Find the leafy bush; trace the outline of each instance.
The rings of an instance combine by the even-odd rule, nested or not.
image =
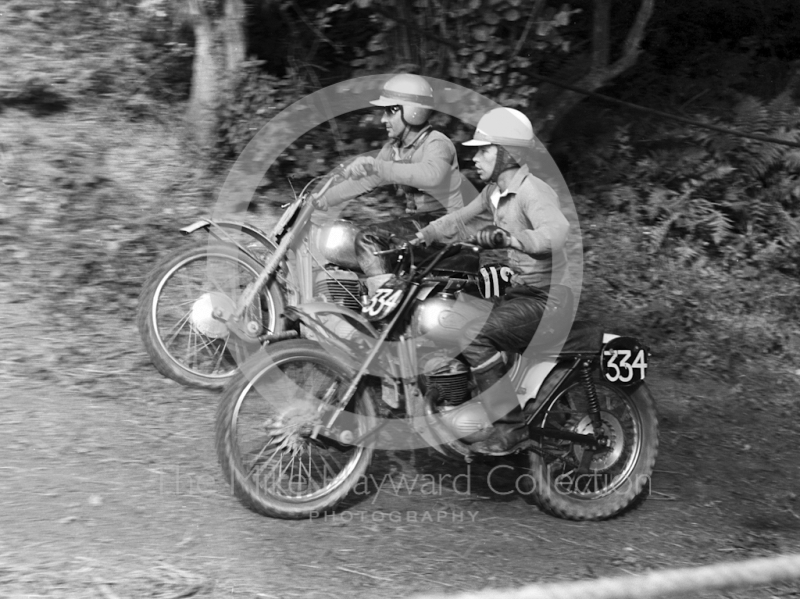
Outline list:
[[[360,57],[351,61],[356,73],[368,73],[401,67],[463,84],[507,106],[526,109],[539,81],[530,76],[531,71],[546,74],[557,72],[568,77],[568,70],[585,61],[585,56],[577,56],[570,52],[584,33],[588,24],[587,11],[562,3],[559,8],[541,6],[529,0],[492,0],[488,3],[477,0],[453,4],[390,2],[383,0],[361,0],[360,5],[374,9],[383,28],[373,35]]]
[[[655,352],[676,374],[699,370],[732,373],[749,364],[761,364],[760,357],[776,361],[786,372],[799,357],[797,309],[800,288],[796,278],[800,271],[800,151],[794,148],[681,125],[640,123],[619,126],[608,141],[583,152],[568,178],[586,183],[572,185],[581,214],[587,252],[582,307],[589,315],[652,341]],[[785,94],[768,103],[745,96],[727,120],[705,117],[708,122],[749,133],[793,141],[800,141],[800,111]]]
[[[150,10],[147,4],[74,2],[66,3],[53,0],[22,0],[13,3],[1,16],[5,29],[6,51],[0,51],[0,104],[15,106],[43,114],[55,112],[73,104],[102,103],[112,102],[131,116],[159,116],[152,101],[180,102],[188,97],[192,60],[191,37],[178,25],[179,19],[170,3],[160,1],[165,10]],[[36,45],[36,53],[14,54],[13,47]]]
[[[589,155],[591,180],[602,185],[603,191],[595,200],[598,209],[627,212],[648,233],[647,250],[652,253],[663,251],[685,264],[698,262],[702,265],[710,258],[720,259],[726,270],[752,268],[794,274],[799,273],[800,230],[800,150],[773,143],[743,138],[687,126],[661,126],[645,134],[658,142],[645,142],[631,139],[630,127],[620,127],[609,145]],[[732,122],[723,124],[732,129],[796,142],[800,141],[800,111],[785,94],[768,103],[746,97],[735,109]]]

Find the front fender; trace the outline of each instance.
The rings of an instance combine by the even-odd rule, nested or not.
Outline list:
[[[272,253],[277,250],[277,245],[264,231],[250,224],[233,221],[214,221],[210,219],[201,219],[179,230],[184,235],[191,235],[200,230],[207,230],[209,234],[221,242],[231,244],[255,261],[259,266],[264,266]],[[292,260],[287,256],[282,265],[282,276],[278,274],[278,280],[288,295],[287,300],[291,303],[296,303],[300,301],[299,296],[298,274]],[[226,229],[242,233],[254,239],[261,247],[256,248],[244,245],[227,233]]]
[[[202,230],[206,230],[213,236],[224,243],[230,243],[234,245],[241,251],[262,265],[264,264],[263,252],[255,252],[232,237],[224,230],[238,231],[254,239],[265,248],[267,252],[272,252],[278,247],[264,231],[250,224],[232,221],[214,221],[210,219],[201,219],[179,230],[184,235],[190,235]]]

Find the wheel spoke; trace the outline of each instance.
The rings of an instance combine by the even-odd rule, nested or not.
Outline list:
[[[201,352],[209,347],[219,340],[218,339],[212,338],[205,338],[208,340],[200,344],[195,345],[199,345],[193,352],[194,356],[199,356]],[[195,338],[199,340],[202,336],[196,333],[195,334]],[[212,358],[216,353],[216,349],[211,356]]]
[[[179,334],[181,330],[189,320],[192,312],[186,312],[186,314],[174,325],[166,335],[170,338],[165,341],[165,345],[169,346],[174,341],[175,337]]]
[[[268,460],[262,465],[258,465],[258,461],[261,456],[265,450],[269,447],[268,443],[261,451],[254,461],[254,465],[257,465],[258,473],[259,477],[264,468],[272,462],[274,456],[277,455],[279,456],[279,460],[278,465],[282,462],[283,456],[282,447],[279,446],[272,454]],[[273,466],[269,473],[270,474],[274,471],[277,466]],[[252,474],[252,469],[248,475]]]
[[[212,372],[217,372],[220,368],[222,361],[222,359],[228,346],[229,337],[226,337],[219,351],[219,357],[215,363]]]

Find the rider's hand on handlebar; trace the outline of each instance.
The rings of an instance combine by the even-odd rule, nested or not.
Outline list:
[[[510,233],[501,228],[494,225],[489,225],[480,230],[474,237],[475,243],[485,249],[494,249],[512,247],[513,243],[513,238]]]
[[[323,211],[327,210],[328,206],[324,196],[318,196],[313,194],[310,196],[310,200],[315,209]]]
[[[370,175],[375,172],[375,158],[368,156],[359,156],[346,166],[344,171],[344,175],[353,179],[359,179]]]
[[[416,234],[405,242],[410,246],[415,247],[424,247],[427,245],[424,240],[420,235]]]

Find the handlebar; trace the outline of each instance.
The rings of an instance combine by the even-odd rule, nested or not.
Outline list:
[[[382,255],[404,251],[408,249],[410,245],[406,240],[403,243],[396,247],[385,250],[381,250],[373,252],[373,255]],[[454,242],[444,247],[446,248],[453,248],[472,247],[478,245],[471,238],[464,242]],[[414,248],[419,246],[410,246]]]
[[[440,261],[457,253],[463,247],[475,247],[475,244],[464,242],[455,242],[446,245],[433,256],[424,271],[420,274],[420,278],[425,278],[435,267]]]
[[[428,262],[424,270],[419,273],[414,275],[415,277],[424,278],[437,266],[440,261],[457,253],[463,248],[470,248],[477,249],[476,244],[468,242],[454,242],[446,245],[423,261],[423,263]],[[399,246],[385,250],[380,250],[372,253],[376,256],[409,251],[413,246],[407,242],[403,242]],[[412,259],[411,266],[411,270],[413,273],[413,252],[408,252]]]
[[[343,176],[344,170],[344,165],[339,165],[332,170],[328,178],[320,190],[316,195],[316,197],[322,196],[330,187],[336,179]],[[301,196],[306,195],[309,188],[314,182],[322,178],[322,176],[318,176],[313,178],[305,185],[300,194]]]

